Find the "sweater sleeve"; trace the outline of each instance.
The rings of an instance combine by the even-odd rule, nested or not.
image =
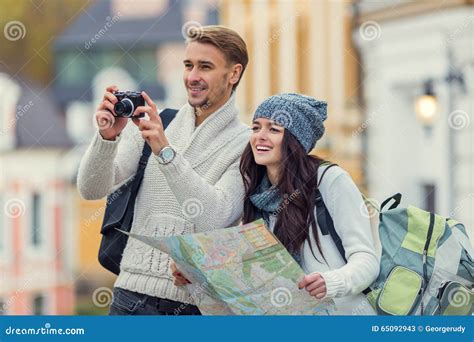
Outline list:
[[[325,297],[341,297],[360,293],[370,285],[378,276],[380,260],[376,252],[370,224],[369,217],[366,206],[359,191],[349,175],[344,171],[335,178],[329,186],[326,197],[323,196],[324,201],[333,220],[335,229],[340,237],[344,248],[347,261],[345,265],[340,268],[320,273],[325,280],[327,292]]]
[[[94,136],[93,139],[81,161],[79,168],[77,179],[77,185],[79,193],[84,199],[91,200],[99,199],[104,197],[111,193],[113,189],[135,174],[143,146],[144,141],[137,136],[134,132],[135,126],[130,122],[115,141],[104,140],[98,131]]]
[[[168,184],[182,208],[183,214],[195,225],[195,232],[205,231],[214,229],[227,227],[236,221],[242,215],[243,209],[244,186],[239,169],[239,160],[233,163],[224,173],[214,186],[204,179],[193,169],[188,161],[178,152],[172,162],[164,165],[158,164],[167,179]]]

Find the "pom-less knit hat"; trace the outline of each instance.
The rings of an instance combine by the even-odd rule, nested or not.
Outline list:
[[[327,102],[320,101],[308,96],[294,93],[284,93],[277,95],[271,96],[259,105],[254,115],[254,120],[258,118],[266,118],[273,121],[286,129],[297,139],[308,153],[312,150],[318,140],[323,136],[325,129],[323,123],[327,117]]]

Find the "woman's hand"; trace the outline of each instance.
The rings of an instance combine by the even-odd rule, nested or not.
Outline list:
[[[172,274],[174,278],[174,285],[179,286],[187,285],[192,283],[186,278],[184,276],[177,268],[176,264],[172,261],[170,265],[170,267]]]
[[[298,285],[299,289],[305,288],[309,292],[311,296],[321,299],[325,296],[327,291],[325,281],[323,277],[318,273],[314,273],[307,275],[302,279]]]

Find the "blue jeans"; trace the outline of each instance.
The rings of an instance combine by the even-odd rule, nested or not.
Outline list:
[[[151,296],[146,295],[120,288],[114,288],[112,304],[109,309],[109,315],[202,315],[196,306],[189,304]]]

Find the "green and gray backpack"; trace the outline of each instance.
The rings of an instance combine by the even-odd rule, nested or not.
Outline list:
[[[401,200],[401,194],[396,194],[383,202],[380,209],[379,235],[382,248],[381,264],[379,276],[370,287],[367,298],[378,314],[385,315],[472,315],[474,299],[473,287],[474,281],[474,252],[464,226],[454,220],[431,213],[412,206],[405,208],[397,208]],[[392,200],[396,201],[387,211],[382,210]]]

